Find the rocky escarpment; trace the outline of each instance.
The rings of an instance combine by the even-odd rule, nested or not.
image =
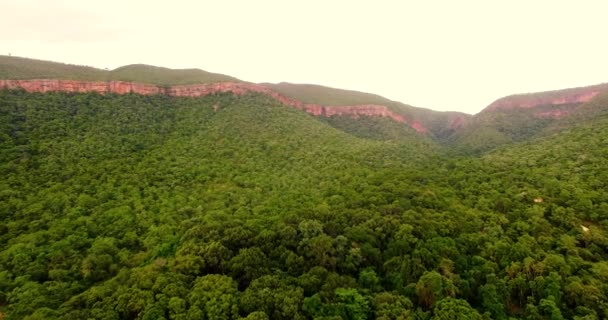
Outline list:
[[[599,94],[608,91],[608,84],[601,84],[599,85],[552,91],[536,93],[516,95],[505,97],[497,100],[484,109],[482,112],[516,109],[522,108],[527,109],[543,106],[557,106],[582,104],[589,101]],[[539,117],[563,117],[568,111],[563,111],[547,112],[538,113]]]
[[[355,118],[366,116],[377,116],[390,118],[397,122],[407,124],[421,134],[428,131],[419,121],[408,119],[384,106],[371,104],[342,106],[326,106],[318,104],[308,104],[278,93],[265,86],[251,83],[227,82],[187,85],[180,85],[167,87],[123,81],[83,81],[67,80],[37,79],[35,80],[0,80],[0,88],[23,89],[29,92],[49,92],[54,91],[112,93],[120,94],[133,93],[145,95],[162,94],[173,96],[199,97],[215,93],[228,92],[238,95],[254,92],[269,96],[284,104],[304,111],[312,115],[329,117],[334,115],[347,116]]]

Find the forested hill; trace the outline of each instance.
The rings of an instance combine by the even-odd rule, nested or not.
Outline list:
[[[469,115],[457,112],[438,112],[428,109],[414,107],[371,94],[348,90],[338,89],[315,85],[281,83],[277,84],[255,84],[241,81],[235,78],[196,69],[172,69],[143,65],[130,65],[111,70],[103,70],[90,67],[0,55],[0,81],[6,80],[15,82],[11,87],[22,87],[29,91],[95,91],[106,90],[106,85],[99,82],[113,82],[122,81],[135,82],[128,88],[118,88],[118,92],[139,92],[143,94],[160,93],[166,92],[165,88],[197,86],[206,87],[228,85],[233,92],[251,91],[266,93],[290,105],[305,109],[311,113],[331,118],[327,123],[355,135],[384,140],[400,139],[402,135],[411,136],[413,131],[405,128],[391,129],[387,130],[382,128],[385,121],[377,119],[365,119],[361,121],[345,121],[345,118],[378,117],[389,117],[398,122],[404,123],[422,135],[431,137],[438,141],[445,139],[467,123]],[[54,89],[43,83],[37,84],[19,83],[12,80],[57,81],[67,84]],[[388,127],[396,127],[394,123]],[[174,95],[184,95],[183,92]]]
[[[601,319],[608,316],[607,291],[608,213],[606,136],[608,119],[602,115],[526,144],[516,145],[479,157],[447,157],[433,141],[421,139],[383,140],[349,134],[307,114],[260,95],[215,94],[199,98],[82,93],[29,93],[18,90],[1,90],[0,95],[0,309],[5,319],[446,319],[462,319]]]
[[[481,154],[509,144],[531,141],[574,126],[585,125],[591,120],[605,113],[608,109],[607,99],[608,95],[608,85],[604,84],[585,87],[512,96],[499,99],[469,120],[467,124],[448,138],[448,144],[466,154]]]
[[[142,82],[160,85],[176,85],[202,83],[208,83],[226,81],[241,81],[233,77],[197,69],[172,69],[140,64],[129,65],[110,70],[78,65],[69,64],[33,59],[10,56],[0,55],[0,79],[57,79],[72,80],[105,81],[113,80],[126,81]]]
[[[396,112],[416,114],[423,125],[434,124],[438,130],[422,134],[389,117],[318,117],[259,92],[217,92],[201,96],[100,92],[35,92],[7,88],[0,90],[0,319],[421,319],[608,319],[608,94],[600,93],[585,102],[559,106],[572,112],[566,117],[535,122],[534,114],[552,106],[535,106],[519,113],[514,110],[490,110],[475,118],[462,118],[451,112],[441,116],[416,108],[385,104]],[[346,100],[347,91],[314,86],[301,93]],[[275,90],[297,90],[290,84]],[[382,99],[361,93],[361,99]],[[23,62],[26,69],[40,67]]]
[[[101,85],[105,91],[106,83],[124,84],[128,86],[111,92],[139,92],[145,94],[164,93],[170,88],[180,87],[183,92],[174,92],[173,95],[197,95],[215,92],[211,87],[224,87],[218,91],[231,91],[239,94],[248,91],[265,93],[289,105],[303,109],[312,114],[323,117],[325,122],[338,129],[362,138],[381,140],[411,139],[416,135],[431,139],[458,154],[481,154],[506,144],[517,143],[540,137],[572,123],[572,119],[582,119],[577,116],[587,103],[591,103],[601,94],[608,92],[608,84],[543,92],[513,95],[496,100],[476,116],[458,112],[440,112],[412,106],[376,95],[362,92],[332,88],[316,85],[283,83],[273,84],[267,83],[257,84],[245,82],[232,77],[196,69],[171,69],[140,64],[130,65],[111,70],[105,70],[83,66],[9,56],[0,56],[0,80],[63,81],[80,81],[83,87],[68,82],[63,91],[75,86],[81,92]],[[42,84],[39,91],[51,90]],[[391,118],[398,123],[392,123],[381,117]]]

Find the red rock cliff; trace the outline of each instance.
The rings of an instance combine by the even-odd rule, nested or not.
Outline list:
[[[167,87],[163,87],[147,84],[119,81],[110,81],[104,82],[94,81],[58,80],[39,79],[35,80],[0,80],[0,88],[16,89],[20,88],[30,92],[48,92],[52,91],[114,93],[119,94],[133,93],[145,95],[160,94],[165,94],[173,96],[179,96],[198,97],[220,92],[231,92],[237,95],[241,95],[253,92],[267,95],[286,105],[302,110],[312,115],[329,117],[334,115],[349,116],[355,118],[363,116],[375,116],[388,117],[400,123],[404,123],[415,129],[417,132],[424,133],[428,131],[419,121],[409,121],[399,114],[390,110],[388,107],[380,105],[327,106],[315,104],[306,104],[302,102],[280,94],[263,85],[234,82],[223,82],[206,84],[182,85]]]
[[[29,92],[46,92],[55,91],[78,92],[90,92],[123,94],[132,92],[145,95],[165,93],[165,88],[147,84],[136,83],[121,81],[113,81],[103,82],[87,81],[55,80],[43,79],[41,80],[0,80],[0,88],[5,87],[11,89],[21,88]]]
[[[528,94],[510,96],[503,98],[497,100],[484,109],[484,111],[491,111],[512,109],[521,108],[531,108],[539,106],[555,105],[576,104],[584,103],[589,101],[594,97],[604,91],[608,91],[608,84],[602,84],[593,86],[560,90]]]

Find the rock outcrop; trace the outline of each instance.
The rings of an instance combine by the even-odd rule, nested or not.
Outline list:
[[[28,92],[49,92],[54,91],[77,92],[118,93],[116,94],[136,93],[144,95],[157,94],[162,94],[166,92],[166,89],[158,86],[146,84],[121,81],[108,81],[106,82],[92,81],[58,80],[50,79],[41,79],[37,80],[0,80],[0,88],[4,87],[11,89],[21,88]]]
[[[23,89],[29,92],[49,92],[54,91],[77,92],[95,92],[103,94],[108,93],[122,94],[133,93],[145,95],[164,94],[172,96],[197,97],[223,92],[230,92],[236,95],[243,95],[249,93],[258,93],[266,95],[284,104],[304,111],[315,116],[331,117],[336,115],[357,118],[364,116],[372,116],[386,117],[408,125],[420,133],[424,133],[428,131],[420,121],[410,120],[382,105],[375,105],[325,106],[317,104],[307,104],[295,99],[280,94],[263,85],[237,82],[222,82],[205,84],[181,85],[167,87],[123,81],[85,81],[67,80],[37,79],[35,80],[0,80],[0,88]]]
[[[599,94],[608,90],[608,84],[601,84],[592,86],[552,91],[527,94],[515,95],[502,98],[497,100],[484,109],[483,112],[491,111],[504,110],[523,108],[527,109],[542,106],[574,104],[579,104],[587,102]],[[545,117],[550,116],[550,112],[542,115]],[[563,113],[556,113],[555,116],[563,116]]]

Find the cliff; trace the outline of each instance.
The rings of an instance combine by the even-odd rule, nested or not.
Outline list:
[[[297,100],[278,93],[263,85],[238,82],[224,82],[190,85],[180,85],[165,87],[148,84],[122,81],[87,81],[40,79],[32,80],[0,80],[0,88],[22,89],[28,92],[50,92],[54,91],[75,92],[96,92],[101,94],[110,93],[121,94],[134,93],[143,95],[164,94],[172,96],[189,97],[198,97],[221,92],[230,92],[236,95],[242,95],[253,92],[266,95],[288,106],[302,110],[315,116],[330,117],[336,115],[357,118],[364,116],[377,116],[390,118],[397,122],[407,124],[421,134],[428,131],[419,121],[409,120],[385,106],[370,104],[362,105],[328,106],[317,104],[307,104]]]
[[[542,106],[555,106],[573,104],[581,104],[589,101],[596,96],[601,93],[608,90],[608,84],[601,84],[599,85],[544,92],[509,96],[497,100],[484,109],[482,112],[523,108],[527,109]],[[564,112],[546,112],[538,115],[544,117],[559,116],[563,116]]]

